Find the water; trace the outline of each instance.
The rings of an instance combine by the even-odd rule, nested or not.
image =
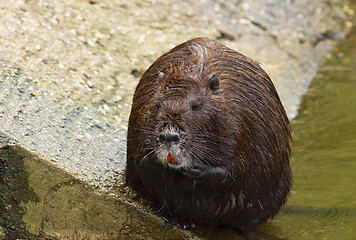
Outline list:
[[[290,240],[309,239],[338,239],[347,240],[356,239],[356,32],[351,37],[339,44],[332,57],[325,63],[312,83],[308,92],[304,97],[297,117],[292,121],[293,139],[293,154],[291,163],[294,177],[293,189],[287,204],[275,218],[260,226],[259,229],[270,235]],[[133,201],[123,188],[114,195],[105,194],[82,183],[63,171],[43,162],[37,157],[17,146],[8,146],[0,147],[0,239],[6,238],[11,239],[21,238],[60,239],[66,238],[73,239],[194,239],[242,239],[234,230],[226,228],[211,228],[199,226],[191,232],[167,224],[150,213],[144,204]]]
[[[294,153],[292,159],[292,166],[294,178],[294,186],[287,206],[277,218],[273,221],[282,226],[282,231],[285,231],[289,239],[356,239],[356,33],[354,32],[351,37],[339,44],[333,55],[320,70],[311,85],[308,92],[304,97],[297,117],[292,122],[292,126],[294,142]]]

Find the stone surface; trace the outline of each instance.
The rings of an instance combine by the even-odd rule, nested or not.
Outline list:
[[[12,72],[11,71],[3,75],[3,81],[0,82],[0,118],[2,131],[13,138],[18,140],[21,145],[30,150],[46,157],[57,164],[58,166],[78,175],[80,177],[89,180],[95,184],[100,184],[103,186],[108,186],[116,182],[120,169],[123,169],[125,165],[125,131],[123,129],[101,121],[97,115],[86,107],[66,105],[60,104],[50,96],[45,97],[41,93],[36,91],[29,85],[25,81],[26,76],[22,75],[20,71]]]
[[[125,165],[125,146],[126,127],[133,92],[141,73],[160,55],[181,42],[197,36],[206,36],[214,38],[226,45],[260,62],[263,68],[268,72],[275,84],[290,118],[295,117],[300,96],[305,92],[321,61],[328,53],[335,41],[344,37],[353,24],[349,21],[353,13],[345,1],[333,0],[329,1],[285,0],[271,1],[223,0],[185,1],[153,0],[149,1],[101,0],[92,5],[89,0],[47,1],[30,1],[13,0],[0,3],[0,124],[0,131],[18,141],[22,146],[44,157],[81,178],[98,185],[113,186]]]

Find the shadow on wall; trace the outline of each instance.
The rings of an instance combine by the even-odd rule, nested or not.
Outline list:
[[[26,238],[30,237],[30,235],[23,220],[23,218],[26,213],[25,206],[30,202],[37,204],[41,201],[38,196],[29,185],[29,177],[25,169],[23,158],[27,157],[23,153],[14,151],[13,146],[8,145],[0,148],[0,229],[0,237],[6,237],[10,239]],[[11,162],[7,161],[11,158]]]

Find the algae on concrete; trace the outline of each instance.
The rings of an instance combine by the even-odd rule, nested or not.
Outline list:
[[[141,205],[136,205],[127,191],[116,191],[115,194],[110,194],[92,186],[86,184],[78,180],[71,175],[53,165],[46,162],[13,142],[13,144],[0,144],[0,239],[121,239],[165,239],[166,234],[176,239],[199,239],[193,234],[167,224],[162,220],[150,214],[148,209]],[[0,140],[7,137],[0,135]]]

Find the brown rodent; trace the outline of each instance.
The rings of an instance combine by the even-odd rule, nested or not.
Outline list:
[[[213,226],[225,225],[241,230],[250,229],[274,216],[285,202],[292,182],[291,170],[289,165],[291,132],[288,119],[275,89],[269,77],[256,62],[237,52],[224,46],[209,38],[195,38],[174,48],[157,59],[142,76],[135,91],[128,129],[126,183],[140,195],[152,200],[158,207],[160,214],[168,219],[174,219],[184,225],[205,224]]]

